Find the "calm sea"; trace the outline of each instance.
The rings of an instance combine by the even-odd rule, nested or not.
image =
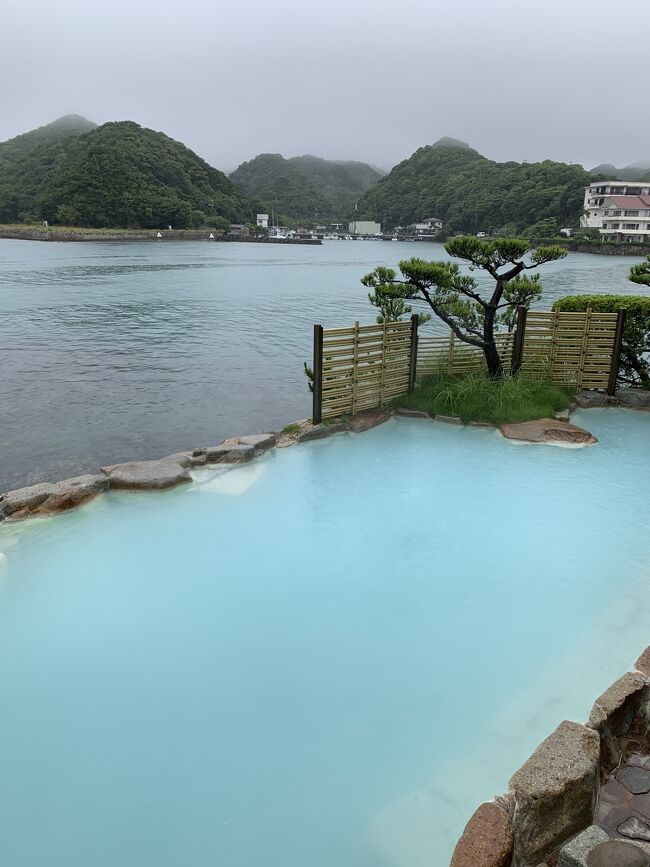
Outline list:
[[[227,436],[273,429],[310,413],[310,397],[302,369],[303,360],[311,358],[312,324],[347,325],[356,319],[372,323],[376,313],[358,279],[378,264],[395,265],[399,259],[416,255],[430,259],[447,257],[441,245],[370,241],[329,241],[320,246],[187,243],[48,243],[0,240],[0,490],[95,470],[100,464],[161,456],[174,451],[216,443]],[[542,268],[546,305],[563,294],[583,292],[641,292],[625,278],[633,258],[576,254]]]

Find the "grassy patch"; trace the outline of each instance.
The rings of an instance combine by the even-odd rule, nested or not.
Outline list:
[[[283,434],[291,434],[298,433],[300,429],[300,425],[297,423],[290,423],[283,428],[281,432]]]
[[[487,422],[497,425],[554,416],[554,412],[569,408],[570,400],[566,391],[552,383],[533,379],[521,374],[511,378],[491,379],[483,374],[472,374],[462,377],[439,375],[421,378],[413,392],[395,400],[396,406],[425,411],[429,413],[459,417],[466,423],[472,421]]]

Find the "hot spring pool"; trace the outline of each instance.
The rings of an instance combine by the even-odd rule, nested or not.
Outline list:
[[[509,776],[562,718],[585,719],[593,700],[650,642],[650,502],[650,414],[593,409],[575,416],[601,439],[596,447],[579,450],[510,444],[493,432],[398,418],[363,435],[347,435],[275,452],[244,468],[197,471],[195,484],[160,495],[110,494],[77,513],[0,528],[0,818],[0,861],[16,867],[443,867],[468,816],[480,801],[505,789]]]

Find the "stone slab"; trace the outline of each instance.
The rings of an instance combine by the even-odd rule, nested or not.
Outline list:
[[[515,793],[516,803],[513,823],[515,856],[517,863],[536,866],[568,840],[592,823],[598,785],[598,772],[600,749],[600,738],[594,730],[574,722],[564,721],[535,751],[529,759],[512,777],[509,787]]]
[[[187,468],[173,456],[157,460],[132,462],[101,468],[108,478],[109,488],[119,490],[164,490],[192,480]]]
[[[395,410],[395,415],[413,418],[422,418],[431,420],[432,418],[431,414],[424,411],[400,407]]]
[[[594,703],[589,719],[589,725],[600,733],[602,744],[602,760],[605,768],[612,768],[618,763],[620,756],[618,737],[627,734],[639,713],[642,705],[646,700],[649,692],[648,678],[639,672],[628,672],[611,685]]]
[[[628,766],[621,769],[616,775],[616,780],[626,788],[630,792],[636,795],[645,794],[650,792],[650,770],[641,767],[633,766]]]
[[[0,519],[18,520],[30,517],[47,516],[79,507],[92,499],[109,486],[105,475],[86,474],[54,483],[42,483],[8,492],[0,496]]]
[[[584,408],[594,408],[603,407],[608,405],[608,397],[605,393],[596,391],[589,391],[586,390],[578,392],[575,396],[574,401],[577,407]]]
[[[529,443],[540,444],[565,445],[578,445],[585,446],[597,443],[597,438],[587,431],[570,423],[554,419],[544,418],[525,422],[505,424],[500,427],[500,431],[505,438]]]
[[[645,821],[638,817],[632,816],[617,826],[617,831],[621,836],[635,840],[650,842],[650,822]]]
[[[616,396],[621,406],[637,409],[650,410],[650,391],[638,388],[623,388],[616,391]]]
[[[637,660],[635,664],[635,668],[640,672],[646,676],[650,678],[650,646],[645,649],[645,650]]]
[[[232,445],[222,445],[206,448],[205,453],[206,463],[241,463],[249,461],[256,455],[255,446],[237,443]]]
[[[277,443],[278,435],[277,433],[265,433],[261,434],[242,436],[237,438],[239,444],[253,446],[257,454],[263,452],[273,447]]]
[[[589,853],[595,846],[608,840],[609,836],[603,829],[596,825],[591,825],[562,848],[559,860],[558,867],[587,867],[587,857]]]
[[[587,867],[650,867],[650,859],[644,851],[635,845],[623,841],[613,840],[599,844],[589,854],[587,860]]]
[[[348,431],[349,429],[348,423],[344,422],[339,422],[331,424],[321,424],[305,428],[295,436],[295,442],[307,442],[328,437],[337,433]]]
[[[463,423],[462,419],[459,417],[437,414],[434,416],[435,421],[444,423],[458,425],[462,425]]]

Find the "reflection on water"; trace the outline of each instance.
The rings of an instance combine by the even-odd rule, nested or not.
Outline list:
[[[194,243],[89,243],[53,244],[0,240],[0,490],[45,479],[54,479],[114,461],[158,456],[179,449],[213,443],[226,436],[274,428],[310,413],[310,402],[301,363],[310,357],[313,322],[339,326],[357,319],[371,321],[376,316],[358,279],[377,264],[396,265],[399,259],[417,255],[432,259],[446,256],[441,245],[369,242],[331,242],[311,247]],[[638,292],[642,289],[626,281],[631,258],[576,255],[544,267],[545,305],[568,292]]]

